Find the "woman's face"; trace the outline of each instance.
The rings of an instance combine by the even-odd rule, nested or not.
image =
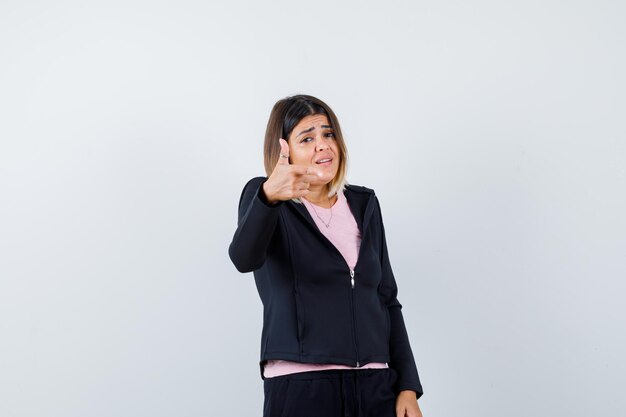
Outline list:
[[[339,148],[335,139],[334,131],[331,127],[326,115],[311,115],[303,118],[293,129],[288,139],[291,164],[314,167],[320,175],[319,184],[327,184],[334,178],[338,170],[340,159],[340,155]]]

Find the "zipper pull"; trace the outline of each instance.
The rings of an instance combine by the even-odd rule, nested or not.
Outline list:
[[[355,275],[354,270],[351,269],[350,271],[351,283],[351,288],[354,288],[355,287],[355,283],[354,276]]]

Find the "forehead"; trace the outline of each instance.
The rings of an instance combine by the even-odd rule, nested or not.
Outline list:
[[[326,115],[318,114],[316,115],[312,115],[304,117],[296,126],[294,130],[301,127],[307,128],[312,127],[318,127],[321,125],[330,125],[330,124]]]

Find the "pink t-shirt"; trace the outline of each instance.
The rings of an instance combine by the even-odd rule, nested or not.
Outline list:
[[[360,231],[343,192],[339,192],[337,202],[329,209],[314,205],[303,198],[302,201],[321,232],[341,253],[350,269],[354,269],[357,261],[361,240]],[[264,377],[268,378],[300,372],[315,371],[333,369],[361,369],[384,368],[389,366],[385,363],[369,363],[358,368],[344,365],[332,364],[312,364],[281,360],[269,360],[264,367]]]

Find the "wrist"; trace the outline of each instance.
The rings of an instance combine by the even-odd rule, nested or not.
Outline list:
[[[417,399],[417,395],[415,391],[411,390],[401,390],[398,395],[400,395],[410,397]]]
[[[261,191],[263,195],[264,198],[268,204],[272,205],[276,204],[279,200],[272,198],[272,196],[270,192],[268,192],[267,181],[262,184]]]

